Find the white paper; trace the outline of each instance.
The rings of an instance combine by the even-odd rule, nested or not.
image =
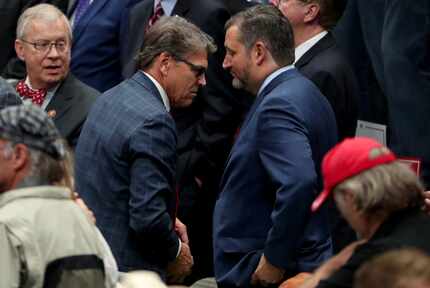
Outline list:
[[[385,146],[387,145],[386,136],[386,125],[379,124],[371,122],[360,120],[358,120],[357,123],[356,136],[364,137],[368,137],[373,139],[379,142]]]

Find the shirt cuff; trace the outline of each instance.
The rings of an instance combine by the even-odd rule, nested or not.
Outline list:
[[[176,259],[179,255],[181,250],[182,244],[180,239],[178,237],[178,244],[179,242],[178,249],[177,254],[176,255]]]

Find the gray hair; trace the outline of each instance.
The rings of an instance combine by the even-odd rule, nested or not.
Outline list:
[[[162,17],[149,29],[145,35],[144,45],[138,56],[138,60],[140,69],[148,68],[152,63],[155,57],[164,52],[168,53],[174,57],[186,58],[190,54],[202,51],[205,51],[209,54],[214,53],[217,48],[212,38],[197,27],[183,18],[178,16],[171,16],[169,17]]]
[[[17,186],[22,188],[25,187],[30,187],[44,185],[52,185],[63,182],[67,174],[67,168],[65,165],[64,160],[60,159],[61,160],[55,159],[43,151],[37,150],[27,146],[30,158],[30,168],[28,174],[24,178]],[[6,140],[6,142],[3,151],[3,155],[6,159],[11,158],[16,144],[10,141]]]
[[[380,215],[388,215],[394,212],[410,207],[416,207],[422,204],[423,199],[422,194],[424,190],[423,186],[413,171],[409,167],[397,161],[387,164],[385,164],[374,167],[344,181],[334,188],[334,194],[338,193],[342,194],[346,191],[352,191],[355,197],[355,204],[358,210],[362,211],[369,218]]]
[[[295,58],[294,47],[294,37],[292,27],[288,20],[277,8],[272,5],[257,5],[240,12],[232,17],[225,25],[225,30],[229,29],[232,26],[237,26],[240,31],[239,36],[240,41],[247,49],[249,51],[257,41],[262,41],[270,52],[276,63],[281,67],[289,65],[293,63]]]
[[[72,38],[72,32],[70,24],[67,18],[61,10],[54,6],[50,4],[39,4],[25,10],[20,16],[18,20],[17,29],[16,34],[18,39],[23,39],[25,35],[28,26],[32,21],[37,20],[41,20],[49,22],[55,21],[58,19],[62,19],[66,25],[68,33],[69,39],[71,42]]]

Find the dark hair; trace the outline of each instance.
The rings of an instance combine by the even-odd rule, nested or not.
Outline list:
[[[188,55],[204,50],[209,54],[214,53],[217,49],[212,38],[197,27],[197,26],[178,16],[172,16],[170,17],[162,17],[149,29],[145,35],[144,45],[138,56],[138,61],[140,69],[148,68],[152,63],[155,57],[164,52],[170,53],[173,57],[178,57],[186,59]]]
[[[318,4],[320,8],[319,17],[319,23],[324,29],[328,30],[334,27],[342,15],[346,5],[346,0],[298,0],[306,4],[310,3],[314,3]]]
[[[257,41],[263,41],[273,58],[280,67],[292,64],[294,61],[295,56],[294,51],[294,38],[292,28],[288,20],[277,8],[272,5],[256,5],[239,13],[234,16],[226,23],[225,28],[226,30],[232,26],[237,26],[239,31],[239,39],[249,51]]]

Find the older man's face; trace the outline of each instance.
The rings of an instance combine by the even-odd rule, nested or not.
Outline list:
[[[172,69],[167,86],[165,88],[171,105],[175,107],[185,107],[191,105],[194,97],[196,96],[200,87],[206,85],[205,73],[208,66],[207,55],[207,51],[200,51],[189,55],[183,59],[176,57],[171,57],[172,65]]]
[[[16,41],[16,46],[17,55],[25,62],[28,76],[31,84],[34,88],[50,88],[55,86],[66,77],[69,70],[70,58],[70,41],[67,27],[64,19],[60,18],[54,21],[48,21],[37,19],[29,23],[23,38]]]

